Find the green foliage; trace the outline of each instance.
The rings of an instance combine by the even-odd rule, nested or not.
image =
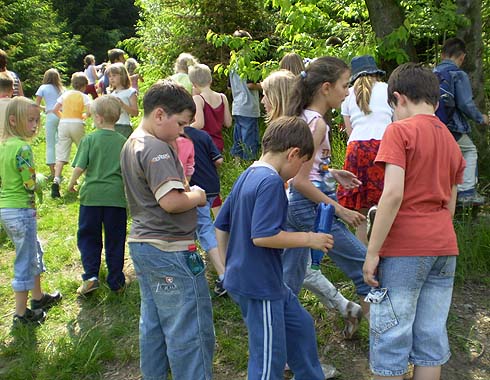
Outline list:
[[[27,96],[31,96],[41,83],[44,72],[52,66],[63,72],[67,70],[67,62],[72,55],[80,54],[79,37],[69,31],[66,24],[57,20],[56,15],[50,3],[42,0],[11,0],[0,3],[0,48],[4,49],[9,56],[8,69],[17,72],[23,82],[24,91]]]

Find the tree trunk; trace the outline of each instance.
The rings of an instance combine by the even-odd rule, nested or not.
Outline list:
[[[405,18],[404,11],[398,0],[365,0],[369,15],[371,25],[377,37],[382,39],[403,25]],[[410,37],[407,43],[402,47],[408,55],[410,61],[417,62],[418,60],[416,51],[411,39]],[[383,68],[390,72],[399,65],[393,60],[384,62],[382,57],[380,57]]]

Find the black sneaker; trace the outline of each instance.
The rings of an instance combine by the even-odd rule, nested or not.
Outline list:
[[[25,313],[21,316],[17,315],[14,315],[13,320],[13,325],[16,326],[23,325],[36,324],[38,325],[44,322],[46,315],[45,311],[41,309],[33,310],[29,310],[31,309],[27,308]]]
[[[60,188],[59,184],[55,182],[53,182],[51,186],[51,197],[54,198],[61,198],[61,195],[59,190]]]
[[[227,294],[227,290],[223,287],[223,282],[224,281],[217,279],[215,283],[215,286],[214,291],[215,295],[219,297],[224,296]]]
[[[62,297],[61,293],[57,291],[51,294],[45,293],[44,292],[42,297],[40,300],[36,300],[32,299],[31,302],[31,308],[32,310],[36,310],[41,309],[46,310],[53,306],[61,301]]]
[[[374,223],[377,209],[377,205],[373,205],[369,210],[367,214],[367,237],[368,241],[369,241]]]

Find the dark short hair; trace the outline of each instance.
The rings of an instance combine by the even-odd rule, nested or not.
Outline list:
[[[423,102],[436,106],[439,100],[439,82],[435,74],[430,70],[417,63],[406,63],[397,67],[390,76],[388,82],[388,101],[390,105],[397,105],[397,100],[394,95],[395,91],[405,96],[413,102],[417,104]]]
[[[0,72],[0,92],[4,92],[13,91],[14,80],[13,79],[7,72]]]
[[[144,95],[143,102],[144,116],[148,116],[155,108],[160,107],[164,109],[165,113],[169,116],[180,113],[186,110],[190,111],[194,115],[196,111],[195,103],[192,97],[184,87],[173,81],[169,80],[160,80],[152,85]]]
[[[453,57],[458,57],[462,54],[466,54],[466,45],[464,41],[461,39],[456,37],[454,38],[447,39],[443,45],[441,52],[442,56],[450,58]]]
[[[115,63],[115,61],[119,59],[121,56],[123,57],[125,53],[123,50],[116,48],[108,50],[108,58],[111,63]]]
[[[310,160],[314,153],[314,143],[312,134],[306,122],[298,116],[282,116],[270,122],[262,138],[262,152],[265,153],[269,152],[280,153],[296,147],[300,149],[300,156],[307,156]]]

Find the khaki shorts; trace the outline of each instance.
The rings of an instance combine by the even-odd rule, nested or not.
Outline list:
[[[83,122],[65,122],[61,120],[58,127],[58,140],[56,144],[56,161],[69,162],[70,158],[72,143],[74,143],[78,147],[80,140],[84,137],[85,133],[85,126]]]

